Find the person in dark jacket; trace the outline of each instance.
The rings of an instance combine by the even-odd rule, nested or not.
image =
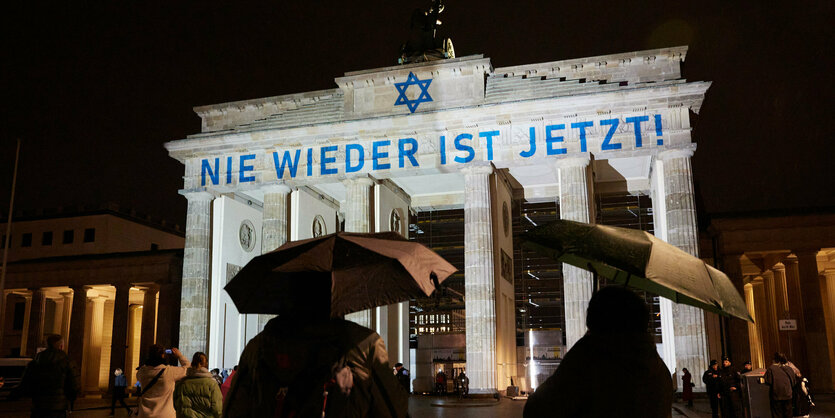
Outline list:
[[[127,382],[126,378],[123,373],[122,369],[118,368],[114,372],[114,381],[110,416],[115,416],[115,411],[116,403],[119,402],[126,410],[129,417],[133,412],[125,402]]]
[[[787,365],[787,360],[784,354],[778,352],[773,357],[774,363],[767,368],[765,375],[765,382],[770,388],[771,413],[773,418],[792,417],[792,408],[793,388],[796,384],[796,376],[793,369]]]
[[[627,288],[620,286],[608,286],[596,292],[589,302],[586,321],[588,331],[568,352],[557,369],[529,398],[524,408],[524,418],[547,417],[621,417],[662,418],[670,416],[672,405],[672,381],[670,372],[659,356],[652,338],[648,331],[649,313],[644,300]],[[617,379],[617,386],[613,387],[613,379]]]
[[[408,398],[393,374],[383,340],[376,332],[352,322],[330,318],[330,274],[314,275],[305,273],[304,280],[293,281],[308,289],[319,285],[318,291],[310,291],[305,298],[281,304],[281,313],[267,323],[264,329],[247,344],[241,356],[237,373],[230,377],[232,385],[224,401],[223,417],[227,418],[277,416],[297,411],[297,416],[322,416],[322,412],[340,412],[348,416],[377,417],[406,417],[408,410]],[[322,403],[322,378],[326,382],[331,378],[335,382],[327,388],[327,396]],[[299,294],[296,290],[290,289],[287,294]]]
[[[715,360],[711,360],[709,367],[703,374],[702,380],[706,387],[707,396],[709,400],[712,413],[712,418],[719,418],[719,403],[721,388],[721,379],[720,379],[718,362]]]
[[[692,375],[686,367],[682,369],[683,374],[682,379],[682,400],[687,402],[688,407],[693,407],[693,393],[692,389],[694,385],[692,382]]]
[[[32,398],[31,417],[66,417],[71,404],[77,396],[80,390],[79,376],[76,367],[63,350],[64,344],[62,336],[53,334],[47,337],[47,349],[37,354],[27,367],[22,378],[21,387],[25,395]]]
[[[722,418],[734,418],[738,415],[737,406],[742,401],[739,395],[740,381],[740,376],[733,368],[729,357],[725,356],[723,359],[723,365],[719,372],[721,382],[719,399]]]
[[[410,375],[409,370],[404,367],[402,363],[395,363],[395,375],[398,381],[407,393],[410,393]]]

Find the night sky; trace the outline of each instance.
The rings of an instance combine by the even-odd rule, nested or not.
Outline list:
[[[7,212],[16,137],[23,139],[15,209],[32,209],[114,202],[152,216],[184,224],[186,200],[177,194],[184,168],[168,156],[162,144],[200,131],[199,119],[191,109],[195,106],[336,87],[332,79],[350,71],[395,65],[400,44],[407,39],[409,14],[429,1],[383,1],[332,2],[312,1],[259,2],[106,2],[112,4],[16,2],[6,6],[0,18],[2,34],[2,118],[0,122],[0,212]],[[442,17],[445,35],[452,38],[457,55],[485,54],[495,67],[525,64],[688,44],[690,48],[683,70],[687,80],[714,82],[694,123],[698,149],[693,159],[698,202],[704,218],[723,213],[810,210],[835,207],[835,138],[831,127],[833,104],[833,14],[831,2],[782,2],[769,8],[759,2],[710,1],[675,4],[669,1],[596,3],[588,1],[509,2],[448,0]]]

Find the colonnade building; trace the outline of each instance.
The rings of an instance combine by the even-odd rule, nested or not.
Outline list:
[[[112,372],[117,368],[123,369],[130,383],[135,382],[135,372],[147,347],[155,342],[166,345],[177,344],[183,237],[179,227],[157,223],[110,205],[102,208],[71,208],[23,213],[13,219],[2,311],[0,315],[0,357],[32,357],[45,347],[45,337],[50,334],[63,335],[67,353],[80,369],[82,388],[85,394],[97,395],[107,391],[112,382]]]
[[[514,200],[559,203],[559,218],[593,223],[595,199],[612,193],[652,197],[655,234],[693,255],[698,255],[697,227],[690,159],[697,147],[691,137],[690,114],[698,112],[710,82],[686,82],[680,71],[688,48],[676,47],[500,68],[480,55],[352,72],[334,79],[337,88],[198,107],[194,109],[202,120],[202,132],[165,144],[171,156],[185,165],[183,194],[188,202],[181,299],[180,349],[187,353],[206,351],[213,366],[233,367],[247,341],[261,329],[268,317],[238,314],[222,287],[247,261],[286,242],[343,230],[354,232],[396,231],[408,237],[408,216],[429,211],[464,209],[464,276],[466,369],[472,393],[496,393],[518,378],[516,311],[514,288],[511,209]],[[709,359],[706,316],[702,310],[661,300],[662,355],[670,370],[705,370]],[[391,362],[411,363],[408,342],[408,302],[352,314],[348,318],[378,331],[385,340]],[[570,266],[562,266],[566,349],[585,333],[585,312],[592,291],[590,273]]]

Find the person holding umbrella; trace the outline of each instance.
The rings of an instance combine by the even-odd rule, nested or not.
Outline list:
[[[408,409],[407,395],[391,371],[383,340],[376,332],[349,321],[330,318],[329,274],[303,273],[307,279],[291,282],[309,288],[313,282],[319,283],[323,289],[309,293],[306,300],[298,299],[296,304],[287,301],[276,318],[271,319],[260,333],[249,342],[241,356],[237,373],[231,377],[232,385],[225,401],[223,417],[280,416],[321,416],[344,413],[353,416],[384,417],[405,417]],[[290,292],[297,295],[290,285]]]
[[[408,396],[393,374],[383,340],[374,331],[343,319],[346,314],[430,295],[457,269],[433,251],[418,243],[408,241],[396,233],[347,233],[343,232],[306,240],[288,242],[275,250],[252,259],[224,288],[241,313],[278,315],[267,323],[263,331],[248,343],[242,355],[224,406],[224,417],[265,416],[321,416],[345,413],[352,416],[401,417],[407,414]]]

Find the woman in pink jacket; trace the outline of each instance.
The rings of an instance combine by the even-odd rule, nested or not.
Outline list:
[[[176,382],[184,378],[190,363],[176,347],[166,350],[163,346],[155,344],[149,347],[146,363],[137,371],[137,377],[141,385],[142,391],[138,404],[139,417],[152,417],[175,418],[176,414],[173,404],[173,394]],[[175,358],[179,361],[180,366],[172,366],[167,363]]]

